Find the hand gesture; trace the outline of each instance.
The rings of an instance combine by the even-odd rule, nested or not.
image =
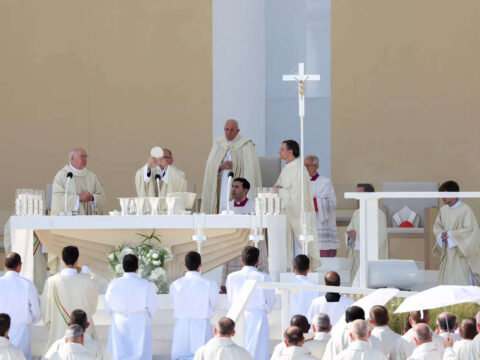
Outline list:
[[[89,202],[94,200],[93,195],[86,191],[84,192],[82,192],[79,196],[80,201],[83,202]]]
[[[346,231],[347,235],[349,239],[356,239],[356,231],[354,230],[348,230],[350,231]]]
[[[155,166],[157,165],[157,161],[156,158],[152,157],[150,157],[148,161],[148,162],[147,166],[149,170],[150,169]]]
[[[232,161],[225,161],[227,162],[223,162],[220,166],[220,170],[231,170],[233,166],[233,165]]]

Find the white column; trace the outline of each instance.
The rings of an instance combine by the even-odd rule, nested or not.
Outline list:
[[[378,260],[378,198],[369,198],[367,199],[360,199],[360,232],[359,236],[360,244],[360,265],[359,269],[360,281],[360,288],[368,288],[368,278],[369,274],[368,269],[368,261]]]

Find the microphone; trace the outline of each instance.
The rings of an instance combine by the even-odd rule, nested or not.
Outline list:
[[[73,173],[68,171],[67,176],[66,184],[65,188],[64,207],[64,212],[60,214],[66,216],[71,215],[71,212],[68,212],[67,199],[68,201],[68,188],[70,180],[73,178]]]
[[[72,178],[73,177],[73,173],[72,172],[68,172],[67,175],[67,180]]]
[[[160,174],[157,173],[155,176],[155,180],[157,185],[158,197],[160,197],[160,181],[161,177]]]
[[[230,173],[229,171],[228,177],[232,177],[233,178],[234,177],[234,173],[231,171]]]

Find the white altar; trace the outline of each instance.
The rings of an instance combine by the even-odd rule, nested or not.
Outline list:
[[[107,253],[127,241],[134,239],[139,240],[135,233],[142,232],[147,234],[155,230],[162,240],[162,246],[170,247],[175,259],[167,264],[166,271],[170,280],[183,273],[183,257],[188,251],[196,250],[197,246],[191,239],[193,232],[193,215],[163,215],[155,216],[148,215],[144,216],[50,216],[26,217],[12,216],[10,220],[12,251],[19,253],[22,258],[23,265],[21,275],[33,281],[34,263],[34,251],[38,251],[38,244],[34,244],[34,231],[47,251],[59,257],[64,246],[71,245],[79,246],[80,254],[79,265],[86,264],[101,276],[109,278],[112,274],[108,268]],[[202,270],[206,272],[240,255],[240,251],[248,242],[248,236],[250,232],[251,218],[246,215],[206,215],[205,226],[207,240],[202,247]],[[268,251],[269,271],[274,281],[279,281],[280,273],[287,271],[286,244],[286,215],[264,215],[262,225],[266,230],[268,241]]]

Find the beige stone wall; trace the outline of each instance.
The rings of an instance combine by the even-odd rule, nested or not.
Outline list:
[[[332,5],[332,175],[334,183],[349,184],[368,181],[380,186],[383,181],[442,181],[456,178],[464,191],[480,191],[480,140],[480,69],[479,24],[480,2],[473,0],[458,2],[447,0],[410,0],[396,1],[374,0],[334,0]],[[467,200],[480,217],[480,201]]]
[[[0,58],[0,161],[1,175],[0,210],[13,210],[14,190],[19,187],[44,188],[47,183],[51,183],[55,174],[66,162],[69,150],[73,147],[85,147],[89,155],[89,168],[97,174],[107,190],[109,208],[119,208],[115,197],[135,195],[134,174],[146,161],[151,147],[157,145],[172,148],[176,165],[186,171],[191,189],[195,186],[200,192],[204,166],[212,140],[212,80],[211,0],[205,0],[80,0],[5,0],[0,2],[0,44],[2,51]]]

